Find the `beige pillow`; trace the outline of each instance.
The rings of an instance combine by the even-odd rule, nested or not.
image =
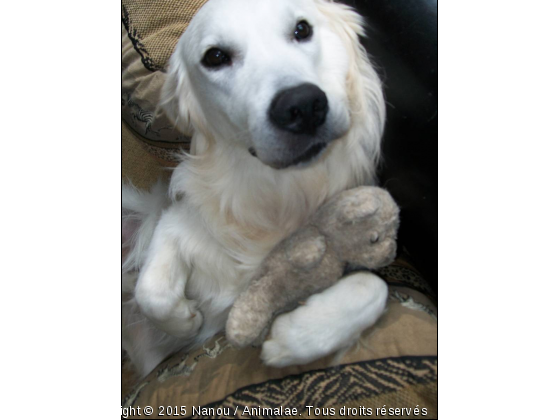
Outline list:
[[[121,94],[122,118],[140,137],[146,150],[153,154],[163,163],[172,164],[178,162],[177,153],[179,149],[189,149],[190,141],[189,137],[175,129],[172,122],[157,108],[163,83],[165,79],[165,69],[172,53],[180,37],[196,12],[207,0],[168,0],[164,1],[142,0],[122,0],[122,90]]]

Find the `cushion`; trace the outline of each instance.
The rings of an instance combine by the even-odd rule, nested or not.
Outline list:
[[[123,120],[122,122],[121,137],[121,173],[123,181],[131,183],[138,188],[145,190],[149,190],[159,179],[168,179],[172,170],[166,170],[165,166],[170,166],[162,162],[166,158],[158,159],[160,149],[151,150],[153,147],[146,143],[144,139]]]
[[[160,94],[165,78],[165,69],[172,53],[180,37],[196,12],[207,0],[170,0],[164,1],[142,0],[122,0],[122,81],[121,102],[123,119],[145,144],[145,149],[163,162],[173,164],[178,163],[177,151],[181,149],[189,149],[190,141],[189,137],[176,130],[165,114],[158,109]]]

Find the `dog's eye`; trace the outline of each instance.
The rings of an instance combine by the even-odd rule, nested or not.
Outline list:
[[[212,48],[206,52],[202,61],[203,65],[207,67],[217,67],[225,65],[230,63],[231,59],[229,55],[223,51],[217,48]]]
[[[312,27],[305,21],[301,21],[297,23],[297,24],[294,31],[294,36],[296,40],[300,41],[309,38],[312,34]]]

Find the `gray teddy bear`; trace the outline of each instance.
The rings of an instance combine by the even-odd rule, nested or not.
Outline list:
[[[230,311],[226,326],[226,334],[228,341],[238,348],[263,341],[274,316],[292,309],[302,300],[332,285],[341,278],[346,268],[359,268],[376,269],[390,264],[396,256],[396,237],[399,224],[399,209],[389,192],[377,187],[358,187],[338,194],[324,204],[305,226],[278,244],[265,259],[247,290],[238,297]]]

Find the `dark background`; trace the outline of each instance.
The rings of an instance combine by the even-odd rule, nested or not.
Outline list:
[[[383,139],[383,161],[380,173],[380,184],[389,190],[401,208],[401,227],[399,233],[399,244],[430,283],[437,291],[437,214],[437,159],[438,155],[437,140],[437,0],[346,0],[342,2],[356,8],[366,19],[368,37],[362,41],[372,58],[383,81],[387,107],[387,122]]]

